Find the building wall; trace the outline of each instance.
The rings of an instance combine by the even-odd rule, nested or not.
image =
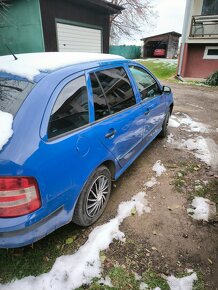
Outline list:
[[[218,59],[203,59],[205,49],[206,48],[204,47],[209,45],[201,44],[186,44],[186,47],[184,55],[182,72],[181,75],[182,77],[201,78],[206,78],[212,73],[217,70],[218,70]]]
[[[173,35],[169,35],[169,40],[167,50],[167,55],[166,57],[170,59],[174,58],[178,53],[178,47],[179,39],[178,37]]]
[[[57,0],[40,0],[41,14],[42,18],[42,22],[44,37],[45,47],[45,51],[57,51],[56,21],[57,19],[62,20],[68,21],[68,24],[72,23],[73,24],[77,23],[82,25],[87,24],[87,27],[98,27],[102,28],[103,34],[103,52],[109,52],[109,15],[101,13],[94,9],[87,6],[81,5],[77,1]]]
[[[44,45],[39,4],[39,0],[17,0],[11,2],[7,12],[5,12],[5,17],[0,19],[0,55],[6,55],[10,53],[4,44],[7,44],[14,53],[37,52],[44,51]]]

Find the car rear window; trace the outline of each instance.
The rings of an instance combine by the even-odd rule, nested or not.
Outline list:
[[[32,83],[27,81],[10,79],[0,77],[0,110],[6,112],[7,112],[15,116],[20,107],[33,87],[35,85]]]

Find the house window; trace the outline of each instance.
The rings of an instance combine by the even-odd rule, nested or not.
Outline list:
[[[218,46],[206,46],[205,48],[204,57],[202,58],[207,59],[218,59]]]
[[[203,2],[202,11],[201,15],[218,15],[218,1],[216,0],[204,0]]]

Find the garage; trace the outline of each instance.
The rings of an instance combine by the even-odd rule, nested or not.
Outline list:
[[[15,54],[31,52],[52,52],[56,51],[67,52],[78,52],[109,53],[110,19],[111,15],[121,14],[124,8],[104,0],[24,0],[12,1],[7,10],[7,17],[0,19],[0,50],[0,55],[4,55],[8,54],[8,48],[2,43],[7,43]]]
[[[143,57],[146,58],[160,57],[167,58],[171,59],[177,57],[178,51],[179,38],[182,36],[178,33],[174,31],[166,33],[152,36],[141,39],[144,43],[143,48]]]
[[[56,25],[57,31],[58,51],[65,52],[86,52],[101,53],[102,51],[102,31],[100,28],[96,29],[97,28],[84,27],[76,25],[73,25],[61,23],[57,23]]]

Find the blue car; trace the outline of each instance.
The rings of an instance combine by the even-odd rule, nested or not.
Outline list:
[[[170,88],[162,85],[145,67],[134,61],[113,55],[77,53],[38,53],[17,55],[17,60],[10,56],[0,57],[0,112],[6,112],[13,116],[13,134],[0,151],[0,247],[4,248],[19,247],[33,243],[60,227],[72,221],[81,226],[88,226],[94,223],[102,214],[107,204],[111,190],[111,182],[119,177],[151,142],[157,136],[166,137],[168,121],[173,108],[173,96]],[[1,123],[0,128],[5,125]]]

